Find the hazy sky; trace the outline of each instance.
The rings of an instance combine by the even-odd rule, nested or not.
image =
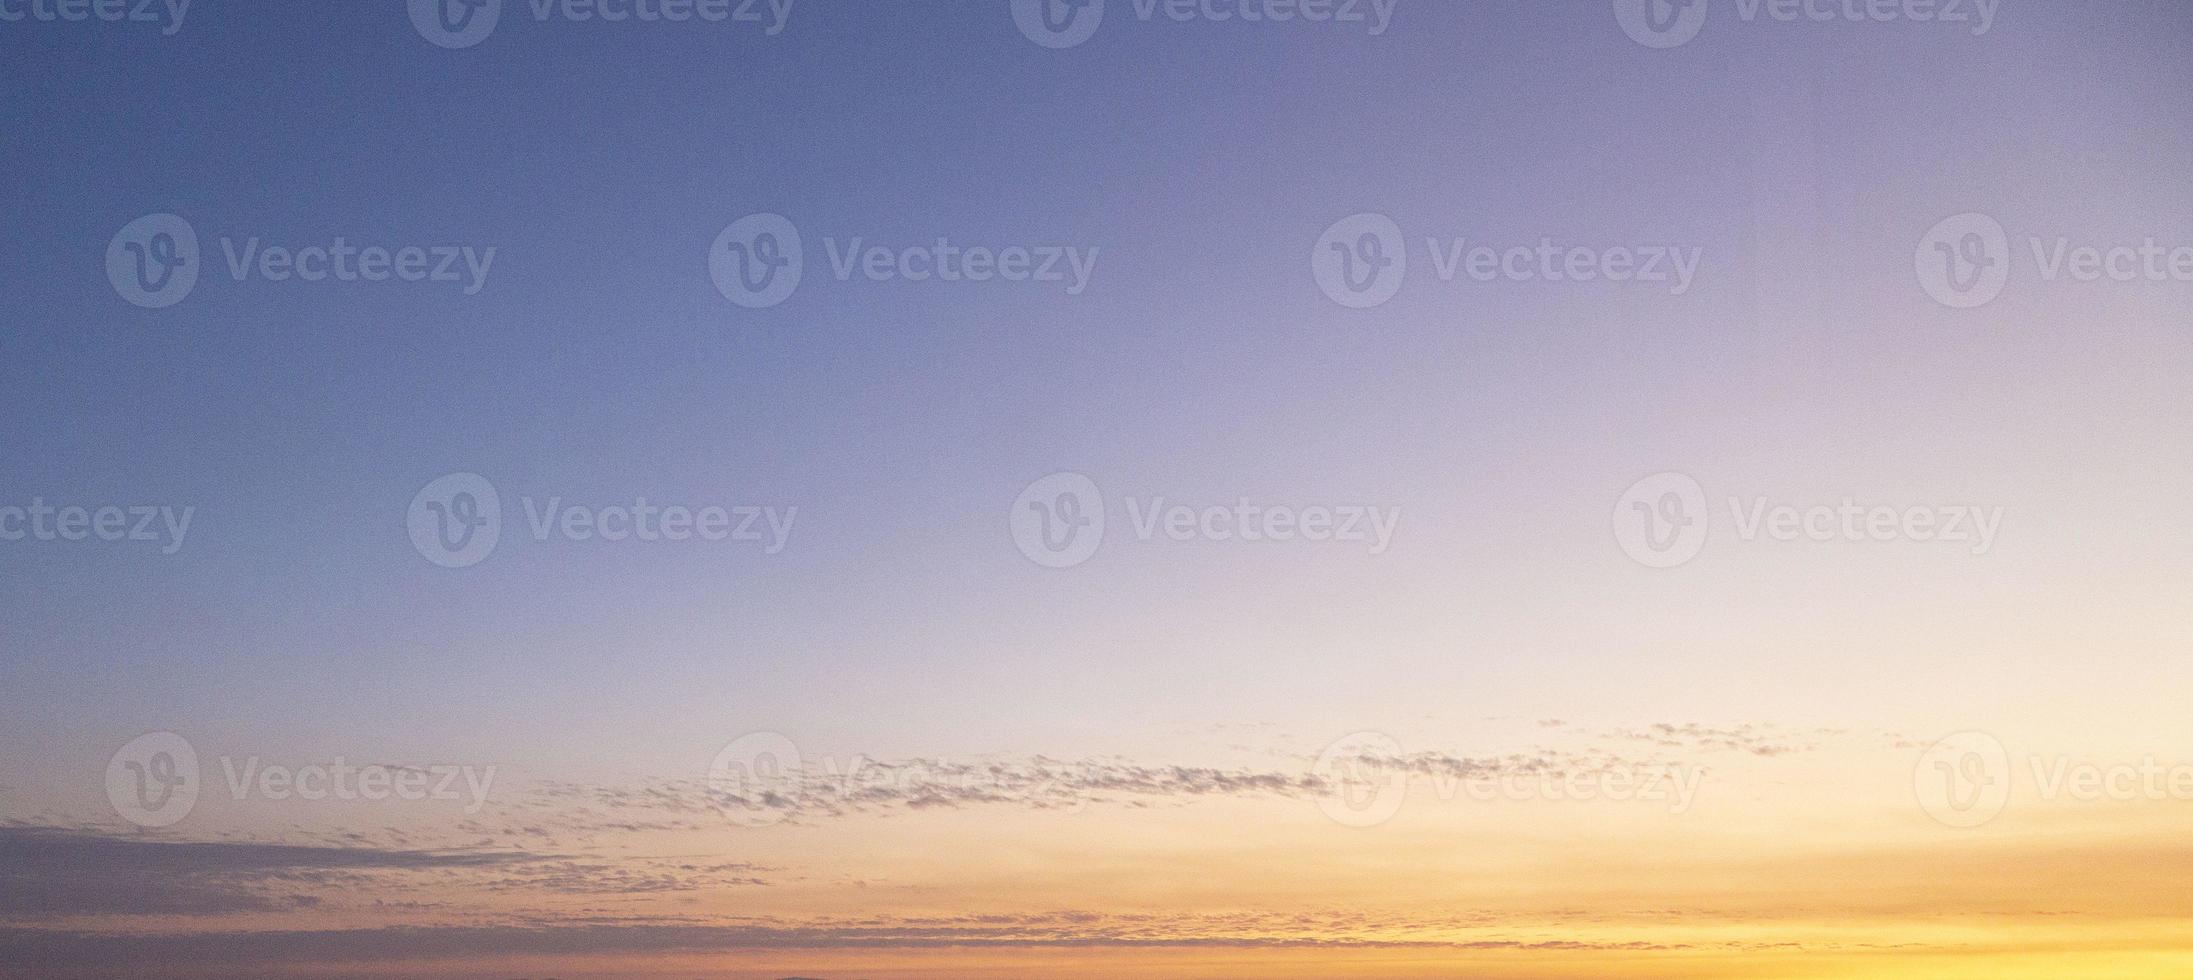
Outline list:
[[[580,869],[418,885],[416,920],[394,910],[177,896],[178,921],[17,886],[0,925],[98,931],[144,920],[183,934],[517,921],[657,928],[915,914],[1176,913],[1212,933],[1378,931],[1498,927],[1509,910],[1575,909],[1588,923],[1531,920],[1535,940],[1702,943],[1722,917],[1748,941],[1952,946],[1874,892],[1726,891],[1719,874],[1801,882],[1807,861],[1970,861],[1975,845],[1910,798],[1919,751],[1954,732],[1987,732],[2014,761],[2193,764],[2185,712],[2193,302],[2193,149],[2187,81],[2193,9],[2169,0],[1992,3],[1965,23],[1848,19],[1714,0],[1696,37],[1663,49],[1626,34],[1622,2],[1357,4],[1364,22],[1244,21],[1113,0],[1086,42],[1038,44],[1004,0],[729,4],[762,20],[603,23],[513,0],[474,46],[416,25],[403,4],[189,4],[180,24],[54,20],[57,0],[0,0],[0,296],[0,830],[0,853],[45,856],[44,884],[159,843],[345,849],[203,858],[222,888],[275,867],[338,875],[471,874],[496,861],[567,859]],[[1702,765],[1715,773],[1684,820],[1612,808],[1454,813],[1359,829],[1325,820],[1301,779],[1328,744],[1367,731],[1474,772]],[[875,813],[793,800],[761,828],[700,818],[712,759],[750,732],[775,733],[817,760],[994,760],[1031,781],[977,800],[881,793],[876,812],[917,811],[855,843],[815,828]],[[486,807],[232,799],[220,763],[397,763],[498,772]],[[2005,850],[2045,826],[2092,867],[2159,868],[2155,816],[2193,793],[2079,809],[2057,793],[1976,832]],[[179,824],[135,829],[109,800],[124,744],[163,731],[194,747],[203,796]],[[543,507],[627,508],[640,502],[724,513],[761,540],[607,541],[533,530]],[[710,277],[728,225],[775,214],[798,231],[801,281],[782,302],[751,309]],[[337,243],[450,253],[449,276],[411,282],[277,280],[239,255]],[[872,281],[860,247],[1056,251],[1057,281]],[[1242,505],[1359,516],[1351,540],[1173,540],[1150,508]],[[1014,531],[1039,480],[1086,475],[1107,525],[1087,561],[1044,568]],[[500,540],[482,561],[445,568],[413,536],[437,480],[475,473],[500,499]],[[1634,487],[1662,472],[1695,481],[1707,537],[1668,569],[1625,553]],[[1355,309],[1314,274],[1354,215],[1390,218],[1407,263],[1391,299]],[[135,221],[175,214],[197,238],[194,288],[165,308],[135,306],[120,281]],[[149,541],[6,539],[34,504],[190,514],[186,533]],[[2009,280],[1972,309],[1929,297],[1933,245],[1987,244],[1966,213],[1999,225]],[[1780,541],[1745,521],[1842,503],[1894,510],[1899,531]],[[1689,876],[1615,895],[1582,869],[1654,852],[1694,855]],[[1664,253],[1666,281],[1546,281],[1541,243],[1563,270]],[[2062,906],[2114,926],[2174,911],[2065,881]],[[454,945],[449,956],[737,948],[649,936],[549,949]],[[2156,256],[2079,281],[2075,251],[2152,244]],[[1986,525],[1986,541],[1911,540],[1912,512]],[[1355,894],[1381,895],[1424,923],[1334,922]],[[2009,886],[1959,863],[1929,913]],[[879,977],[926,954],[902,935],[889,959],[822,959],[818,967]],[[632,886],[565,905],[539,898],[573,877]],[[2130,957],[2163,955],[2104,929],[2068,945]],[[1310,853],[1326,864],[1283,887],[1270,855]],[[1500,863],[1449,854],[1462,838],[1509,841]],[[1468,253],[1533,253],[1473,279]],[[1696,902],[1704,919],[1623,920]],[[1525,977],[1585,962],[1486,964]],[[1264,837],[1217,843],[1280,812]]]

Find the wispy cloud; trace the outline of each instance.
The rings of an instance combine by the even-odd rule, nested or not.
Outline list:
[[[1334,794],[1333,773],[1318,771],[1315,755],[1289,751],[1294,768],[1145,763],[1119,758],[1064,760],[1044,756],[983,758],[979,760],[847,758],[816,761],[737,779],[671,778],[614,786],[559,782],[538,782],[518,808],[524,832],[553,840],[560,834],[590,834],[604,831],[696,829],[723,815],[772,821],[809,821],[943,809],[1005,807],[1032,810],[1076,810],[1093,806],[1147,807],[1181,805],[1208,798],[1314,799]],[[1434,750],[1349,756],[1351,762],[1388,770],[1463,781],[1566,777],[1671,765],[1668,749],[1693,759],[1725,750],[1772,757],[1815,749],[1818,743],[1753,725],[1725,728],[1664,724],[1641,730],[1619,730],[1598,734],[1599,740],[1645,746],[1649,754],[1612,748],[1539,748],[1493,755]],[[468,826],[489,835],[512,830],[476,821]]]
[[[1839,730],[1825,729],[1797,732],[1759,724],[1745,724],[1721,727],[1691,723],[1657,723],[1641,728],[1623,728],[1602,732],[1600,737],[1648,744],[1663,748],[1699,752],[1728,751],[1760,756],[1776,756],[1818,750],[1823,739],[1845,734]]]
[[[1396,948],[1506,950],[1674,950],[1689,946],[1645,941],[1599,942],[1534,938],[1443,939],[1426,936],[1379,937],[1369,930],[1374,924],[1353,913],[1128,914],[1057,912],[1035,914],[930,918],[881,917],[790,922],[763,920],[711,925],[645,921],[443,927],[125,935],[76,931],[0,929],[0,960],[26,967],[126,970],[135,976],[154,976],[162,964],[237,965],[341,960],[377,962],[475,956],[568,956],[637,953],[663,954],[747,950],[822,950],[1071,947],[1096,948]],[[1412,924],[1423,929],[1479,925],[1465,917],[1440,923],[1429,920]]]
[[[86,916],[209,916],[315,907],[321,900],[312,890],[359,881],[374,873],[504,870],[543,860],[523,853],[421,851],[276,843],[184,841],[147,837],[119,837],[82,829],[0,824],[0,921],[39,922]]]

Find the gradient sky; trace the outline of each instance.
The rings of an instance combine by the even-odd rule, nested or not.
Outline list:
[[[750,25],[538,23],[514,0],[492,38],[464,51],[427,44],[399,4],[197,4],[173,37],[141,24],[1,22],[0,502],[194,506],[186,546],[0,541],[0,853],[47,862],[0,868],[0,946],[50,970],[138,954],[183,973],[177,946],[130,954],[113,934],[268,936],[256,968],[391,970],[370,929],[455,924],[441,975],[1268,975],[1807,976],[2181,975],[2184,798],[2090,805],[2027,798],[1982,830],[1941,827],[1911,797],[1919,750],[1951,732],[1987,731],[2025,759],[2193,764],[2188,682],[2193,282],[2041,282],[2025,242],[2193,245],[2193,9],[2179,2],[2005,3],[1988,34],[1946,24],[1746,22],[1721,1],[1698,40],[1664,52],[1632,42],[1603,3],[1401,3],[1383,36],[1356,25],[1143,22],[1120,0],[1088,44],[1051,51],[1020,35],[1005,2],[801,0],[777,37]],[[1219,776],[1299,776],[1334,739],[1368,730],[1447,760],[1549,758],[1562,767],[1702,766],[1714,773],[1696,809],[1428,801],[1373,829],[1326,820],[1309,791]],[[107,803],[108,760],[133,737],[167,730],[215,758],[497,766],[500,792],[483,815],[431,803],[341,807],[208,797],[174,828],[133,829]],[[764,829],[708,817],[694,786],[727,743],[751,731],[783,733],[809,758],[1125,767],[1061,791],[925,806],[800,807]],[[1727,497],[2004,508],[1996,547],[1737,540]],[[798,507],[788,546],[531,541],[523,498]],[[496,247],[487,286],[233,282],[219,266],[220,240]],[[835,281],[823,241],[1055,245],[1101,250],[1090,285]],[[1121,498],[1226,504],[1398,507],[1393,545],[1134,540]],[[1699,248],[1696,285],[1438,281],[1424,237],[1508,244]],[[1006,518],[1023,487],[1061,470],[1088,474],[1112,500],[1110,537],[1087,565],[1047,570],[1017,551]],[[1666,470],[1700,482],[1718,526],[1697,560],[1665,571],[1631,561],[1608,528],[1625,487]],[[2002,297],[1975,311],[1937,305],[1913,277],[1913,251],[1940,220],[1986,212],[2010,230],[2015,272]],[[1359,211],[1391,215],[1411,243],[1408,284],[1380,308],[1348,310],[1324,297],[1307,266],[1322,232]],[[805,282],[782,306],[743,310],[711,285],[706,255],[719,230],[748,213],[784,214],[806,239]],[[115,231],[158,211],[190,220],[207,261],[195,292],[167,310],[126,304],[102,274]],[[504,542],[475,568],[434,567],[406,537],[406,508],[430,480],[469,471],[504,497]],[[193,890],[164,910],[41,891],[56,879],[158,868],[129,847],[170,847]],[[1057,946],[986,943],[959,921],[876,940],[848,922],[994,916]],[[547,949],[492,931],[522,926],[605,931]],[[791,931],[701,939],[617,930],[753,927]],[[311,942],[359,929],[360,951]]]

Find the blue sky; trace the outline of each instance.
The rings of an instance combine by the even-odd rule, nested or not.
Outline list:
[[[540,773],[689,772],[740,732],[777,730],[850,752],[1163,752],[1182,728],[1279,722],[1315,734],[1494,715],[1957,727],[1977,723],[2132,735],[2171,692],[2143,683],[2177,639],[2185,547],[2187,284],[2017,283],[1981,311],[1943,309],[1912,280],[1913,247],[1944,217],[1983,210],[2025,238],[2193,244],[2185,59],[2193,12],[2178,3],[2008,4],[1984,37],[1951,25],[1741,22],[1727,3],[1697,41],[1663,52],[1630,41],[1602,4],[1402,2],[1383,36],[1352,25],[1143,22],[1120,0],[1091,42],[1060,51],[1030,43],[999,2],[800,2],[777,37],[749,25],[538,23],[515,1],[485,43],[454,51],[425,42],[398,4],[198,4],[178,33],[98,23],[0,25],[0,158],[8,233],[0,238],[0,500],[195,507],[190,541],[172,557],[131,545],[6,544],[0,558],[0,800],[9,816],[96,814],[108,754],[139,733],[172,729],[226,750],[492,761]],[[1694,473],[1714,496],[2005,505],[2016,533],[1984,564],[1918,548],[1808,552],[1743,543],[1674,575],[1639,568],[1610,542],[1606,514],[1632,480],[1667,469]],[[1006,515],[1024,486],[1065,470],[1136,500],[1383,505],[1402,514],[1392,551],[1112,539],[1088,566],[1043,570],[1016,553]],[[529,540],[520,498],[607,505],[657,502],[798,508],[785,550]],[[1701,255],[1694,286],[1437,281],[1424,237],[1504,245],[1679,246]],[[837,281],[824,241],[916,245],[944,238],[967,245],[1068,245],[1098,256],[1084,294],[1045,284]],[[233,281],[217,243],[323,244],[495,248],[486,286]],[[1391,215],[1410,242],[1411,278],[1392,303],[1350,311],[1322,296],[1308,266],[1321,232],[1360,211]],[[706,251],[727,223],[756,212],[787,216],[805,238],[805,282],[783,305],[742,310],[710,284]],[[413,495],[448,473],[480,473],[503,495],[504,544],[476,568],[436,568],[405,536]],[[116,229],[161,211],[187,218],[204,245],[201,282],[174,308],[131,307],[101,274]],[[2123,660],[2066,666],[2091,616],[2121,632]]]

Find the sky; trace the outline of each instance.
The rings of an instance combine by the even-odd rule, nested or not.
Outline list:
[[[1883,3],[1002,0],[250,4],[0,1],[0,746],[0,976],[814,977],[1969,977],[2181,975],[2193,726],[2185,720],[2193,292],[2192,8],[2168,1]]]

